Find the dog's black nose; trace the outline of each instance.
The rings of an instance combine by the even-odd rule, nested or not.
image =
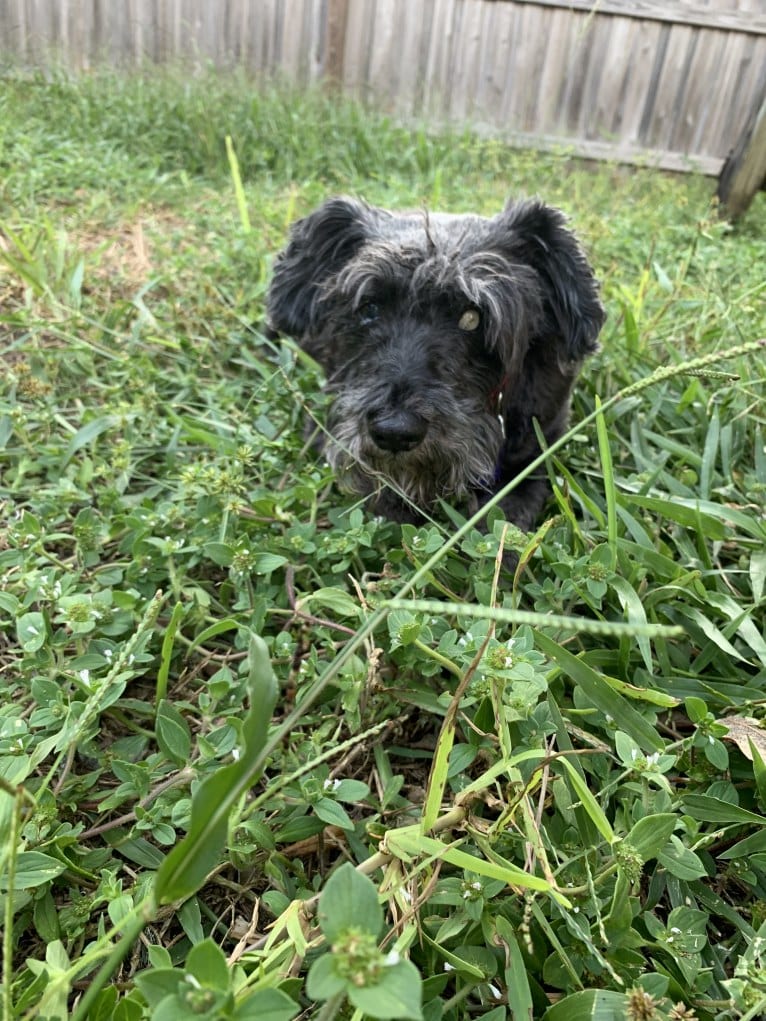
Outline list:
[[[406,410],[392,410],[394,411],[372,412],[368,414],[368,426],[370,435],[373,441],[379,448],[393,453],[409,451],[418,446],[425,437],[427,430],[427,422],[419,416]]]

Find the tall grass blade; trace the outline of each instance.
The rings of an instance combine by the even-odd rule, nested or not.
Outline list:
[[[605,679],[582,660],[541,632],[535,631],[535,641],[538,646],[582,691],[591,704],[611,719],[616,727],[628,734],[646,751],[657,752],[664,750],[664,743],[653,726],[619,694],[607,683]]]
[[[249,234],[251,230],[251,224],[247,207],[247,202],[242,181],[238,159],[230,135],[226,135],[225,141],[227,154],[241,226],[245,234]]]
[[[277,685],[266,644],[260,637],[253,634],[250,639],[248,684],[250,709],[243,723],[243,746],[238,760],[207,777],[193,795],[190,827],[186,836],[169,854],[156,874],[154,888],[156,903],[162,904],[185,899],[198,889],[218,862],[226,841],[230,812],[260,774],[260,762],[277,696]]]

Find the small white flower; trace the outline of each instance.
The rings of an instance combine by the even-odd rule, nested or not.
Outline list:
[[[490,993],[492,997],[499,1000],[501,997],[501,993],[499,989],[494,984],[489,984],[488,987]]]
[[[85,686],[89,686],[90,682],[89,669],[83,669],[79,672],[79,676]]]
[[[323,782],[323,790],[331,790],[335,791],[341,785],[341,780],[337,778],[334,779],[328,778]]]
[[[671,927],[670,932],[674,934],[680,934],[681,932],[680,928],[676,927]]]
[[[391,950],[385,957],[383,962],[385,966],[393,966],[399,963],[402,958],[397,950]]]
[[[107,648],[106,650],[105,648],[103,654],[105,659],[109,662],[112,660],[113,654],[113,650]]]
[[[455,970],[454,966],[447,962],[445,962],[443,966],[443,971],[447,972]]]
[[[240,749],[236,747],[232,749],[232,757],[235,762],[239,761],[241,757],[241,753]]]
[[[659,753],[655,752],[648,755],[646,761],[647,761],[647,765],[651,766],[657,764],[659,760]]]

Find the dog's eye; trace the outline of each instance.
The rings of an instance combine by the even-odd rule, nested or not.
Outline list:
[[[376,321],[380,316],[380,306],[373,302],[367,302],[360,308],[360,321],[362,325],[366,326]]]
[[[460,329],[469,332],[475,331],[479,327],[481,319],[480,313],[475,309],[467,309],[462,315],[459,320],[458,325]]]

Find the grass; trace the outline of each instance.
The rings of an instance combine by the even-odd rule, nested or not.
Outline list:
[[[0,398],[0,902],[3,915],[2,1019],[289,1018],[295,1017],[562,1018],[756,1019],[766,1013],[766,641],[765,405],[763,195],[734,229],[716,217],[710,181],[516,151],[466,133],[433,135],[343,101],[211,74],[29,76],[7,71],[0,100],[0,320],[4,372]],[[378,521],[336,490],[329,470],[302,444],[304,413],[323,414],[316,370],[290,345],[268,345],[260,330],[269,266],[290,221],[332,191],[350,191],[382,204],[496,211],[508,194],[538,194],[569,212],[601,276],[610,319],[577,394],[570,441],[546,460],[556,490],[547,519],[533,537],[507,532],[491,510],[489,532],[446,518],[421,529]],[[502,540],[524,551],[515,578],[496,567]],[[229,134],[241,175],[241,190],[224,140]]]

